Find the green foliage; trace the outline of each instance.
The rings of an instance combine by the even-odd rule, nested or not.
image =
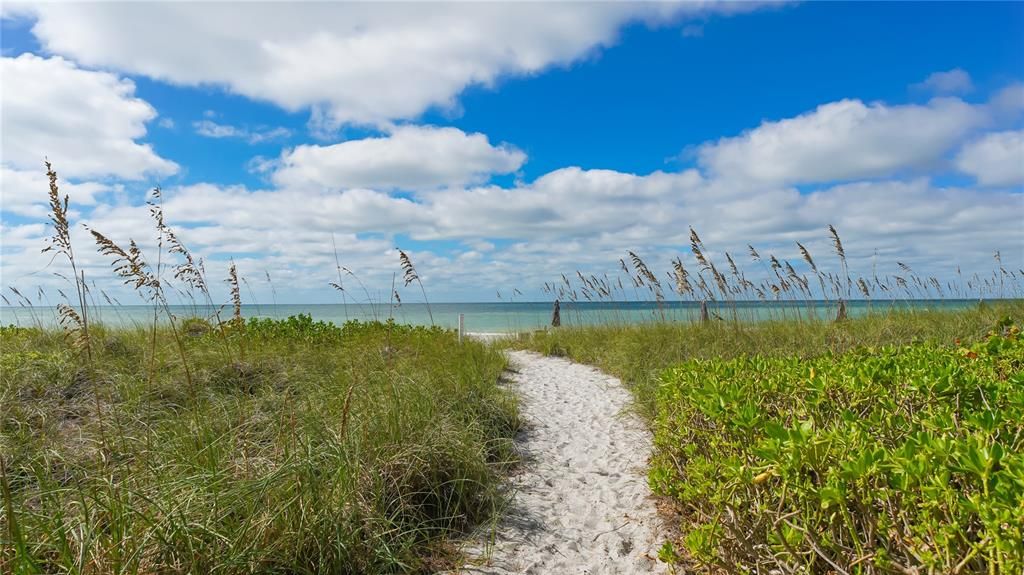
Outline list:
[[[490,517],[503,502],[499,484],[504,468],[514,460],[512,440],[519,424],[514,398],[496,384],[505,362],[500,352],[469,340],[459,346],[452,331],[377,323],[326,324],[302,315],[284,320],[253,320],[220,328],[198,321],[181,323],[193,383],[186,382],[171,329],[158,328],[154,347],[151,329],[96,331],[92,368],[68,347],[59,332],[5,328],[0,331],[0,456],[4,465],[3,488],[11,491],[0,511],[0,572],[128,573],[176,572],[187,573],[378,573],[430,571],[446,560],[444,540]]]
[[[655,439],[657,451],[649,479],[656,492],[673,498],[684,512],[681,542],[689,561],[730,572],[881,573],[1021,573],[1024,566],[1024,339],[1011,323],[1003,320],[989,337],[968,346],[929,343],[861,349],[809,359],[754,356],[725,360],[691,360],[662,373],[656,393]],[[665,559],[682,560],[670,544],[662,551]]]
[[[206,319],[198,317],[190,317],[182,320],[180,328],[183,333],[192,337],[198,337],[206,334],[214,330],[214,326]]]
[[[509,341],[510,345],[534,350],[550,355],[565,356],[576,361],[596,366],[622,379],[633,390],[638,410],[650,419],[655,416],[655,402],[660,374],[665,368],[690,359],[726,359],[750,355],[812,358],[827,354],[840,354],[854,348],[868,346],[878,347],[924,340],[952,343],[956,338],[968,342],[983,338],[994,323],[1007,316],[1024,317],[1024,301],[1017,300],[983,304],[972,309],[956,311],[890,310],[841,322],[794,320],[755,322],[714,322],[704,325],[680,322],[659,322],[562,328],[536,332],[521,340]]]
[[[365,337],[369,335],[386,336],[390,334],[405,337],[441,337],[455,333],[436,326],[415,326],[398,324],[392,318],[384,322],[351,320],[339,326],[329,322],[315,321],[307,314],[301,314],[281,320],[266,318],[250,318],[243,329],[248,337],[267,340],[274,339],[320,344],[336,344],[344,341],[346,337],[351,338]]]

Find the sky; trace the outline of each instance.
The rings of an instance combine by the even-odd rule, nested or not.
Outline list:
[[[823,270],[839,269],[826,228],[838,228],[854,273],[891,273],[900,261],[924,276],[993,271],[995,251],[1010,270],[1024,266],[1024,3],[772,3],[736,2],[664,3],[176,3],[4,3],[0,24],[0,289],[65,288],[65,263],[40,252],[48,235],[45,159],[51,160],[70,201],[76,255],[90,278],[115,293],[124,292],[85,228],[98,230],[120,244],[135,240],[150,260],[156,260],[156,237],[146,203],[152,188],[161,187],[166,220],[215,280],[234,262],[258,300],[294,303],[336,303],[337,265],[344,266],[379,294],[397,273],[403,301],[419,300],[419,289],[402,286],[397,247],[409,253],[433,301],[492,301],[517,289],[525,300],[546,300],[540,286],[564,273],[614,273],[629,250],[665,272],[675,256],[690,264],[689,229],[697,230],[714,259],[731,253],[749,269],[748,244],[803,268],[796,242],[806,245]],[[212,281],[217,297],[227,297],[224,282]]]

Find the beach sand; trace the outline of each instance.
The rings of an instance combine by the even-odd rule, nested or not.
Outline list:
[[[618,380],[595,369],[556,358],[518,351],[510,353],[513,388],[522,400],[522,411],[528,425],[518,440],[524,461],[511,480],[512,502],[496,526],[480,534],[464,548],[469,564],[451,573],[494,574],[618,574],[666,572],[663,564],[656,562],[660,523],[646,478],[646,465],[651,446],[650,435],[639,418],[626,410],[632,398]]]
[[[519,335],[514,332],[465,332],[464,335],[468,338],[488,343],[503,339],[514,339]]]

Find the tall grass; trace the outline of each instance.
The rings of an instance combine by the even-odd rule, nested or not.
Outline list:
[[[417,271],[410,257],[403,250],[398,249],[400,264],[404,275],[403,279],[406,287],[415,282],[419,284],[430,319],[431,326],[433,324],[433,317],[429,302],[427,298],[425,289]],[[392,286],[391,293],[397,294]]]
[[[245,342],[248,361],[224,362],[214,330],[185,337],[195,385],[190,391],[179,369],[169,369],[178,353],[167,327],[158,332],[156,377],[150,380],[143,360],[150,352],[150,330],[107,330],[94,325],[97,346],[93,378],[79,377],[80,360],[55,333],[28,328],[4,328],[0,336],[0,429],[5,491],[3,572],[135,573],[167,572],[248,573],[255,571],[365,573],[426,571],[451,558],[442,541],[491,516],[502,502],[497,486],[503,468],[512,460],[511,439],[518,424],[514,400],[496,384],[505,362],[500,353],[473,342],[456,345],[454,334],[437,329],[352,323],[340,328],[299,318],[287,321],[253,320],[228,335]]]
[[[456,559],[447,540],[495,514],[504,497],[498,486],[504,469],[515,460],[511,440],[520,424],[514,398],[497,384],[506,361],[500,352],[470,341],[458,344],[453,331],[353,321],[339,327],[302,316],[281,320],[246,319],[242,316],[241,277],[233,261],[228,270],[231,317],[222,320],[211,296],[203,262],[189,251],[165,221],[159,188],[149,203],[157,239],[155,252],[146,255],[134,239],[119,244],[98,230],[89,230],[100,253],[110,259],[114,274],[153,306],[152,323],[112,329],[89,320],[89,288],[72,252],[67,196],[60,200],[55,173],[47,163],[55,236],[47,248],[65,256],[72,266],[77,297],[60,304],[61,332],[44,328],[31,299],[10,288],[36,327],[0,327],[0,572],[23,573],[366,573],[429,572]],[[168,299],[174,294],[215,311],[206,317],[177,318]],[[420,278],[403,252],[407,284]]]
[[[87,361],[91,361],[91,343],[89,333],[88,310],[86,300],[87,287],[84,272],[79,273],[70,235],[71,225],[68,219],[69,196],[65,195],[61,198],[58,185],[58,176],[49,161],[45,163],[49,185],[50,218],[54,233],[41,252],[54,252],[54,256],[63,255],[70,265],[78,306],[77,311],[69,302],[59,304],[57,309],[61,324],[74,345],[84,350]],[[31,302],[12,287],[15,294],[28,301],[31,308]]]
[[[904,262],[892,262],[897,272],[878,276],[876,261],[869,273],[856,273],[848,264],[846,249],[837,229],[830,225],[826,232],[839,268],[837,272],[828,271],[803,242],[793,242],[801,258],[794,263],[770,253],[764,254],[752,245],[748,245],[748,254],[757,271],[750,274],[732,253],[722,251],[717,262],[694,228],[689,230],[689,251],[696,268],[688,267],[682,256],[673,257],[665,286],[659,276],[638,253],[631,251],[620,261],[618,274],[597,276],[577,270],[571,274],[561,274],[558,280],[543,284],[543,294],[567,303],[567,310],[581,325],[583,310],[573,304],[584,302],[604,303],[613,310],[600,319],[602,323],[629,323],[643,318],[624,314],[621,304],[626,301],[646,304],[649,320],[743,322],[769,320],[819,321],[824,319],[843,320],[850,316],[851,303],[858,302],[857,310],[866,306],[871,312],[918,307],[917,301],[1018,299],[1024,296],[1024,269],[1012,270],[1005,266],[998,251],[994,253],[995,269],[988,275],[974,274],[966,278],[957,266],[955,278],[944,281],[935,276],[920,275]]]

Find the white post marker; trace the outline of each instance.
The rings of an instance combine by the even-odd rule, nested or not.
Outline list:
[[[464,313],[460,313],[458,316],[458,341],[461,345],[463,339],[464,327]]]

